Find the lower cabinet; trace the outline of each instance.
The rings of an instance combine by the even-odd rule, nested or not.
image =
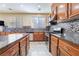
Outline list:
[[[18,56],[19,54],[19,43],[16,43],[16,44],[1,54],[1,56]]]
[[[52,44],[51,47],[51,53],[53,56],[57,56],[57,46],[52,43],[50,44]]]
[[[72,56],[79,56],[79,45],[77,45],[73,43],[66,41],[62,39],[60,40],[59,41],[59,45],[60,49],[64,50],[65,51],[64,54],[65,52],[68,56],[68,54]]]
[[[45,39],[44,40],[45,34],[44,32],[34,32],[33,35],[33,40],[36,41],[44,41]]]
[[[0,32],[0,36],[1,34],[2,36],[7,34],[5,33],[7,32]]]
[[[23,56],[27,55],[29,47],[29,36],[25,37],[20,41],[20,56]]]
[[[58,51],[58,55],[61,56],[70,56],[68,53],[61,48],[59,48]]]
[[[51,38],[51,53],[53,56],[57,56],[58,54],[58,38],[56,36],[52,35]]]
[[[26,49],[27,47],[26,54],[26,56],[30,47],[29,38],[29,36],[27,36],[26,40],[27,44]]]
[[[20,54],[21,56],[25,56],[26,54],[26,49],[27,51],[26,46],[27,41],[26,43],[26,38],[23,38],[20,42]]]
[[[71,42],[67,40],[61,38],[54,35],[51,35],[51,54],[54,56],[79,56],[79,45]]]
[[[28,35],[24,37],[15,42],[12,43],[6,47],[5,47],[2,49],[0,49],[0,56],[26,56],[28,52],[29,46],[29,35]]]

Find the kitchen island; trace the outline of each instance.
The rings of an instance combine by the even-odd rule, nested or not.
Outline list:
[[[28,50],[29,46],[29,33],[16,33],[12,34],[6,35],[1,35],[0,38],[0,56],[14,56],[18,55],[22,56],[27,55]]]

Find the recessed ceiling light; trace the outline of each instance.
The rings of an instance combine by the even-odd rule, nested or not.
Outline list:
[[[20,7],[24,7],[23,3],[22,5],[21,3]]]
[[[6,7],[6,4],[2,4],[2,7]]]
[[[64,6],[65,5],[60,5],[60,8],[63,8]]]
[[[39,8],[42,6],[38,5],[38,9]]]
[[[36,6],[38,7],[38,11],[41,11],[41,6],[40,5]]]

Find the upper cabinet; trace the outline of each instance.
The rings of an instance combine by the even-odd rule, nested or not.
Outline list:
[[[69,6],[69,17],[75,16],[79,14],[79,3],[70,3]]]
[[[67,20],[68,16],[68,4],[66,3],[58,3],[57,6],[57,18],[59,22]]]
[[[53,3],[52,6],[51,11],[52,9],[52,17],[50,18],[53,18],[56,14],[57,16],[56,15],[57,18],[57,22],[60,22],[69,21],[73,19],[74,20],[75,19],[79,19],[78,14],[79,16],[79,3]]]
[[[53,3],[52,6],[51,11],[52,9],[52,13],[53,17],[52,15],[53,18],[56,14],[57,20],[57,22],[61,22],[67,20],[68,16],[68,3]]]
[[[52,12],[51,16],[53,19],[56,14],[57,14],[57,10],[56,3],[53,3],[51,6],[51,14]]]

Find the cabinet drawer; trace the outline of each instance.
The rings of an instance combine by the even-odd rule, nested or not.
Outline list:
[[[1,54],[1,56],[14,56],[16,53],[18,56],[19,52],[19,44],[18,43],[16,44],[12,47],[8,49],[8,50]]]
[[[63,48],[66,52],[73,56],[79,56],[79,49],[76,48],[72,45],[64,41],[60,40],[59,41],[59,47]]]
[[[51,38],[51,42],[55,43],[56,46],[58,43],[58,38],[52,35]]]

